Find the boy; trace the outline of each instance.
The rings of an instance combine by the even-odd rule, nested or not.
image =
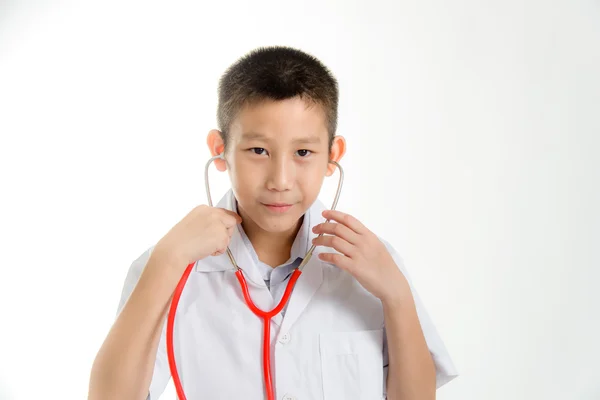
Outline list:
[[[218,115],[219,130],[209,132],[207,142],[212,155],[224,154],[224,159],[215,160],[218,171],[228,171],[232,188],[216,207],[198,206],[132,264],[125,282],[117,318],[97,356],[91,372],[89,399],[159,399],[170,377],[165,340],[165,321],[173,291],[188,264],[196,262],[178,305],[174,341],[178,372],[188,399],[265,399],[262,371],[262,321],[247,308],[225,251],[228,245],[249,283],[250,295],[259,309],[270,310],[279,303],[288,280],[312,244],[317,246],[310,262],[306,265],[284,310],[271,321],[271,353],[274,388],[277,399],[434,399],[436,389],[456,376],[456,371],[428,315],[412,289],[399,255],[355,218],[340,211],[329,211],[317,199],[324,178],[336,172],[329,160],[339,161],[347,150],[344,138],[336,135],[338,96],[337,81],[320,61],[305,53],[285,46],[256,49],[233,64],[220,79]]]

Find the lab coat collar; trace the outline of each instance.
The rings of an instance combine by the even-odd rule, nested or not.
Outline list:
[[[298,280],[289,301],[285,315],[285,319],[281,318],[281,313],[273,317],[272,321],[287,331],[297,319],[323,281],[322,261],[318,258],[318,254],[323,251],[321,247],[316,247],[310,260],[304,267],[302,274]],[[264,310],[271,310],[276,306],[271,295],[264,282],[260,270],[253,265],[253,260],[251,255],[244,243],[238,229],[235,229],[229,244],[230,249],[237,263],[244,272],[247,279],[251,296],[256,306]],[[303,259],[312,244],[312,239],[317,236],[312,231],[312,227],[325,220],[321,213],[326,209],[323,203],[318,198],[305,213],[302,229],[304,238],[298,241],[297,248]],[[209,257],[196,263],[196,272],[235,271],[226,253],[219,256]],[[215,206],[232,211],[236,210],[235,198],[231,188]]]

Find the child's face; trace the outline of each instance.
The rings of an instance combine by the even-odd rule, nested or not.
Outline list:
[[[226,164],[219,160],[216,167],[220,170],[228,170],[234,193],[238,201],[239,212],[245,220],[249,218],[263,230],[270,232],[284,232],[295,228],[299,219],[316,199],[320,191],[324,177],[332,174],[336,167],[328,163],[329,159],[337,161],[342,157],[345,150],[345,141],[340,135],[335,138],[331,153],[328,148],[328,134],[325,116],[320,106],[316,105],[308,107],[300,97],[281,101],[266,101],[244,108],[232,123],[230,128],[227,148],[225,154]],[[208,139],[208,143],[213,155],[221,152],[223,148],[221,139],[218,131],[210,131]]]

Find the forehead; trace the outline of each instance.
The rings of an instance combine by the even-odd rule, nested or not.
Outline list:
[[[327,144],[328,134],[326,117],[322,105],[309,103],[299,97],[290,99],[277,101],[271,100],[265,100],[243,107],[232,122],[229,134],[231,140],[235,142],[254,140],[277,141],[296,141],[310,139],[314,142],[318,141]]]

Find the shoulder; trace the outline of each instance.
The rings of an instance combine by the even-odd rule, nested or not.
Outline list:
[[[146,266],[154,248],[152,245],[140,254],[131,262],[126,274],[122,289],[120,300],[118,306],[118,311],[121,310],[137,284]]]
[[[383,243],[387,250],[392,256],[396,256],[400,258],[402,258],[400,254],[392,244],[388,241],[382,237],[378,235],[375,236]]]
[[[127,274],[128,278],[131,277],[135,277],[139,278],[144,269],[147,264],[154,249],[154,246],[151,246],[144,251],[135,258],[131,263]]]
[[[400,269],[404,272],[405,267],[404,264],[404,259],[401,253],[401,251],[399,251],[397,247],[393,246],[389,241],[381,236],[376,234],[376,236],[379,240],[385,247],[388,252],[392,257],[395,262]]]

